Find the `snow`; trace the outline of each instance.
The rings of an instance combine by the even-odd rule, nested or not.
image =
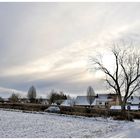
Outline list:
[[[137,106],[130,106],[130,109],[133,110],[139,110],[139,107]]]
[[[135,120],[135,122],[130,122],[121,127],[119,131],[113,132],[112,134],[106,135],[106,137],[119,138],[140,138],[140,120]]]
[[[110,109],[115,110],[121,110],[121,106],[111,106]],[[129,106],[130,108],[130,110],[139,110],[139,107],[137,106]],[[125,106],[126,110],[128,109],[128,106]]]
[[[70,137],[77,138],[92,138],[97,137],[95,138],[112,137],[140,137],[140,121],[136,120],[135,122],[119,121],[112,120],[111,118],[106,119],[102,118],[89,118],[85,117],[75,116],[56,114],[51,114],[42,112],[38,112],[30,113],[32,112],[24,113],[17,110],[12,111],[4,110],[0,110],[0,137],[3,138],[72,138]]]
[[[111,106],[110,109],[115,110],[121,110],[121,106]]]

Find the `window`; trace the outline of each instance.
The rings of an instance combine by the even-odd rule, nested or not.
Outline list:
[[[108,96],[108,99],[112,99],[112,97],[110,96]]]
[[[131,96],[131,100],[133,100],[133,96]]]

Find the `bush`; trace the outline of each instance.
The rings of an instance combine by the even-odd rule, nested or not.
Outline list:
[[[4,101],[4,100],[1,96],[0,98],[0,102],[3,103]]]
[[[58,103],[56,104],[59,105],[64,101],[62,100],[66,100],[68,97],[62,92],[59,93],[53,90],[52,90],[49,96],[49,98],[50,104],[54,103]]]
[[[14,93],[10,96],[9,101],[14,103],[16,102],[19,102],[19,95]]]
[[[85,111],[87,113],[91,113],[91,109],[90,108],[86,108]]]
[[[126,114],[124,115],[118,115],[113,117],[114,120],[122,120],[135,121],[132,119],[134,119],[133,115],[128,114],[130,115]]]

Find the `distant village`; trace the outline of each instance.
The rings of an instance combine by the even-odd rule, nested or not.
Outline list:
[[[114,110],[115,109],[118,109],[116,108],[115,107],[119,106],[119,102],[118,97],[116,94],[111,94],[111,93],[109,94],[98,94],[96,95],[94,100],[91,106],[94,107],[94,106],[102,108],[108,108],[112,107],[112,110],[114,106]],[[66,100],[60,105],[67,106],[80,106],[89,107],[89,104],[87,100],[87,96],[77,96],[77,98],[72,100],[70,99],[71,100]],[[127,105],[132,106],[133,109],[135,105],[136,107],[137,105],[137,110],[140,106],[140,96],[131,96],[127,101]]]
[[[33,103],[38,104],[46,105],[59,106],[69,106],[73,107],[74,106],[89,107],[90,105],[87,99],[87,96],[78,96],[75,98],[67,98],[62,92],[61,94],[66,98],[64,99],[55,99],[52,101],[49,100],[51,99],[38,98],[37,97]],[[106,108],[117,109],[121,109],[116,107],[120,106],[119,105],[118,95],[110,93],[108,94],[103,94],[99,93],[101,94],[96,94],[94,97],[93,104],[92,102],[91,107]],[[138,110],[140,107],[140,96],[131,96],[127,101],[127,105],[132,106],[130,107],[134,110]],[[29,98],[19,98],[15,101],[11,100],[11,98],[1,98],[0,101],[0,103],[6,104],[7,103],[19,103],[23,104],[32,103]]]

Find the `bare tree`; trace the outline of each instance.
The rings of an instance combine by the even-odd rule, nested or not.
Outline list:
[[[31,103],[34,102],[35,102],[36,96],[36,90],[34,86],[31,86],[28,91],[28,92],[27,96]]]
[[[94,65],[95,70],[99,70],[103,72],[104,73],[106,77],[106,81],[109,86],[110,87],[114,90],[118,97],[120,105],[121,105],[122,112],[125,112],[125,106],[128,98],[140,89],[140,55],[137,50],[134,49],[133,44],[126,44],[128,45],[127,49],[123,49],[119,46],[122,44],[113,44],[112,55],[113,53],[114,58],[114,62],[115,68],[113,73],[111,72],[110,72],[109,68],[105,67],[101,59],[93,58],[93,57],[91,58],[92,64],[93,65]]]
[[[92,87],[90,85],[87,90],[87,100],[90,105],[90,109],[91,107],[91,106],[95,98],[95,93]]]

